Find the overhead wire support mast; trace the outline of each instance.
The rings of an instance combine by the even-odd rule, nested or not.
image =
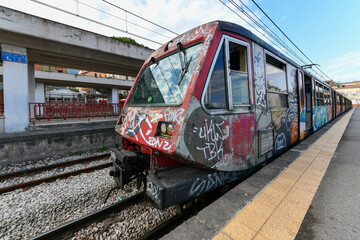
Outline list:
[[[312,60],[296,45],[278,26],[265,12],[255,1],[256,0],[252,0],[252,1],[266,17],[270,20],[279,31],[293,44],[300,52],[304,56],[309,60],[311,64],[314,64]],[[331,79],[328,75],[321,70],[317,65],[316,68],[329,79]]]

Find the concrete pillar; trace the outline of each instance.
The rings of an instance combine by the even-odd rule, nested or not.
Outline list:
[[[5,122],[5,132],[25,131],[29,124],[29,80],[28,75],[27,52],[26,48],[24,48],[7,44],[1,44],[2,51],[3,67],[4,98]]]
[[[41,82],[36,82],[35,85],[35,100],[33,100],[37,103],[45,103],[45,84]]]
[[[116,103],[118,105],[115,105],[111,106],[113,107],[113,113],[118,116],[119,112],[118,104],[117,103],[119,103],[118,90],[117,88],[112,88],[109,94],[108,95],[108,103]]]
[[[118,93],[118,89],[116,88],[112,88],[109,94],[108,95],[108,103],[118,103],[119,101]]]
[[[28,74],[29,92],[29,102],[35,102],[35,73],[34,64],[32,62],[28,62]]]

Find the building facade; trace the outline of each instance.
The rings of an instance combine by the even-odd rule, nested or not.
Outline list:
[[[342,93],[348,98],[352,101],[352,106],[355,107],[360,107],[360,81],[352,81],[354,82],[338,83],[337,83],[330,85],[338,91]]]

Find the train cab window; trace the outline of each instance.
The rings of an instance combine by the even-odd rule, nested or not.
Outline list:
[[[271,108],[287,108],[287,97],[288,93],[287,89],[286,70],[286,64],[267,54],[266,57],[266,75],[268,95],[268,106]]]
[[[216,60],[214,60],[207,84],[205,93],[203,96],[203,103],[206,109],[211,110],[217,110],[218,113],[231,111],[240,112],[249,112],[251,106],[250,89],[249,85],[251,81],[250,78],[248,62],[249,50],[249,44],[231,37],[224,36],[221,42],[221,47],[215,56]]]

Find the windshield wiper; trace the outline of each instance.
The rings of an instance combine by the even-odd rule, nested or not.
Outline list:
[[[185,75],[188,71],[189,66],[191,61],[192,61],[192,56],[186,64],[185,67],[182,71],[182,73],[178,81],[178,86],[180,85]]]
[[[187,53],[184,48],[181,42],[178,42],[177,44],[177,48],[179,51],[179,57],[182,69],[182,72],[178,81],[178,86],[180,85],[185,75],[188,71],[189,65],[192,59],[192,56],[188,62],[187,59]],[[184,57],[184,59],[182,59],[181,55],[181,51],[183,53]]]

